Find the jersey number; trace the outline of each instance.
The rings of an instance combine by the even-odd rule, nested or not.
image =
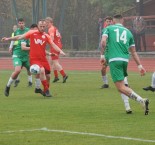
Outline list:
[[[114,30],[116,33],[116,41],[118,42],[123,41],[124,44],[126,44],[127,40],[127,32],[128,31],[124,30],[123,31],[120,35],[120,32],[118,28]]]

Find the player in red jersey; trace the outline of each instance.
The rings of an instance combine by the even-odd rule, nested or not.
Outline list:
[[[50,49],[51,53],[54,53],[58,55],[54,56],[51,56],[52,63],[52,67],[54,71],[54,75],[55,77],[53,81],[53,82],[57,82],[59,80],[58,75],[58,71],[59,71],[63,78],[63,83],[65,83],[68,77],[64,71],[64,70],[60,64],[59,61],[59,52],[57,52],[52,46]],[[47,17],[46,19],[46,23],[48,28],[48,33],[52,39],[55,44],[61,49],[62,49],[62,46],[61,35],[58,30],[53,24],[53,19],[51,17]]]
[[[25,34],[12,37],[6,38],[7,37],[2,38],[2,41],[12,40],[29,39],[30,39],[30,44],[31,42],[30,49],[30,54],[29,52],[30,58],[30,63],[31,65],[36,64],[40,66],[40,79],[44,88],[44,96],[51,97],[51,95],[49,91],[49,82],[46,80],[50,80],[50,66],[47,60],[46,55],[46,54],[51,55],[53,54],[46,51],[46,44],[48,43],[57,51],[61,53],[59,54],[65,55],[65,53],[53,42],[48,34],[44,32],[46,27],[46,23],[45,20],[39,20],[38,25],[38,30],[31,30],[26,33]]]

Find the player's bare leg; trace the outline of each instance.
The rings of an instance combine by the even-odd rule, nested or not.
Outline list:
[[[14,71],[9,79],[7,84],[5,88],[4,94],[6,95],[4,96],[9,96],[10,88],[12,84],[16,79],[20,73],[21,71],[21,66],[16,66]]]
[[[140,96],[134,92],[131,88],[127,87],[124,85],[124,81],[117,81],[116,83],[115,81],[115,85],[119,92],[123,93],[124,94],[129,97],[129,98],[134,100],[138,102],[142,105],[143,108],[144,106],[145,111],[145,115],[148,115],[149,110],[148,106],[149,104],[149,100],[147,99],[145,99]]]
[[[106,74],[107,65],[105,64],[103,64],[102,66],[101,73],[103,82],[103,86],[102,84],[101,89],[108,88],[109,88],[108,79],[107,75]]]

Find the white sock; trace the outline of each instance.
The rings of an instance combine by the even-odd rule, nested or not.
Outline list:
[[[124,84],[128,84],[128,81],[126,76],[124,79]]]
[[[122,93],[121,94],[122,99],[124,103],[124,105],[126,110],[131,110],[129,102],[129,97]]]
[[[36,79],[35,81],[35,85],[37,89],[39,89],[41,85],[41,83],[40,79]]]
[[[28,77],[28,82],[32,82],[32,75],[31,75],[29,76]]]
[[[102,75],[102,79],[105,84],[108,84],[108,79],[107,75],[103,76]]]
[[[155,87],[155,71],[152,75],[152,80],[151,85],[154,89]]]
[[[130,98],[142,104],[143,104],[144,100],[144,99],[133,91],[130,96]]]
[[[13,79],[10,77],[8,82],[7,85],[9,88],[11,85],[15,80],[16,79]]]

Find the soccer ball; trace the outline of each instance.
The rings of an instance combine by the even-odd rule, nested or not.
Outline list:
[[[39,65],[35,64],[34,64],[30,66],[30,70],[31,74],[35,75],[40,73],[40,69]]]

